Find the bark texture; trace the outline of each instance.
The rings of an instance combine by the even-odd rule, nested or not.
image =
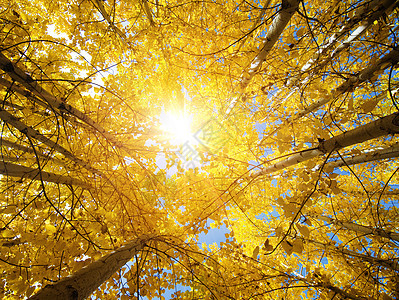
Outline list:
[[[291,156],[286,159],[264,168],[262,170],[252,174],[252,177],[269,174],[288,167],[324,154],[341,149],[348,146],[364,142],[368,140],[391,134],[399,133],[399,113],[395,113],[364,125],[358,127],[335,137],[333,137],[325,141],[320,142],[318,148],[304,150]]]
[[[122,146],[122,144],[118,141],[108,132],[97,123],[95,122],[85,114],[72,106],[59,99],[47,91],[34,80],[30,75],[26,73],[15,64],[10,61],[7,57],[0,53],[0,68],[8,74],[14,81],[19,82],[23,86],[35,96],[45,101],[51,108],[56,110],[64,114],[70,114],[74,116],[82,121],[92,127],[109,141],[116,146]],[[7,85],[6,81],[4,81],[0,84]]]
[[[292,16],[298,8],[300,1],[296,0],[283,0],[281,9],[274,20],[266,34],[265,40],[259,53],[253,60],[250,66],[243,74],[241,78],[240,88],[241,94],[244,91],[253,77],[260,69],[268,54],[271,50],[290,20]],[[239,97],[234,97],[230,103],[226,112],[226,116],[230,113],[239,99]]]
[[[33,138],[42,142],[49,147],[64,155],[68,159],[76,163],[86,169],[94,173],[98,171],[93,168],[86,162],[76,157],[69,151],[51,140],[38,132],[38,131],[28,126],[22,122],[14,116],[1,108],[0,109],[0,119],[19,130],[22,133],[28,137]]]
[[[7,162],[0,162],[0,174],[7,176],[14,177],[22,179],[42,180],[46,182],[53,182],[53,183],[79,186],[86,189],[90,189],[90,186],[84,182],[80,180],[67,176],[60,175],[53,173],[42,171],[38,169],[31,168]]]
[[[31,300],[81,300],[88,297],[104,282],[109,278],[131,259],[135,255],[139,253],[155,236],[144,236],[134,240],[111,253],[84,267],[75,273],[52,284],[47,285],[36,294],[29,298]]]
[[[334,167],[334,168],[353,165],[379,160],[399,157],[399,144],[396,144],[392,146],[387,148],[370,151],[360,155],[352,157],[347,157],[342,160],[338,160],[334,162],[328,163],[328,166]]]
[[[377,236],[394,240],[399,242],[399,233],[394,232],[386,231],[380,228],[374,228],[349,222],[342,221],[325,216],[312,214],[311,215],[312,218],[321,220],[353,231],[360,234],[365,234]]]

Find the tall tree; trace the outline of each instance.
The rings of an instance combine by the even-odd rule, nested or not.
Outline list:
[[[60,299],[82,299],[91,295],[103,299],[158,298],[265,299],[398,299],[398,144],[396,136],[399,130],[398,77],[398,0],[322,1],[269,0],[265,1],[136,1],[1,1],[0,26],[1,161],[0,232],[1,295],[5,298]],[[172,112],[193,117],[190,136],[177,146],[161,123],[163,114]],[[202,236],[221,226],[229,230],[220,245],[199,244]]]

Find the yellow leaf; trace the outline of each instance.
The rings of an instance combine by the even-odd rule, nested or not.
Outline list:
[[[2,236],[5,238],[9,238],[14,237],[14,235],[13,231],[12,231],[8,229],[4,229],[6,230],[2,231]]]
[[[374,99],[372,99],[367,101],[361,105],[361,108],[364,113],[368,113],[372,111],[375,108],[379,101]]]
[[[296,225],[296,226],[301,234],[306,238],[309,238],[310,231],[309,231],[308,227],[303,225],[297,224]]]
[[[272,251],[274,248],[270,243],[268,238],[267,240],[266,238],[265,244],[264,242],[265,251]]]
[[[47,233],[48,234],[50,235],[55,233],[57,230],[55,226],[49,223],[49,221],[48,219],[45,223],[45,229]]]
[[[259,246],[257,246],[253,251],[252,258],[256,260],[259,253]]]
[[[299,29],[298,30],[296,33],[298,37],[304,36],[303,35],[305,31],[305,28],[303,27]]]
[[[283,241],[281,244],[281,245],[286,253],[289,255],[291,255],[293,251],[293,249],[292,245],[287,242],[288,241]]]
[[[279,197],[277,200],[277,204],[281,206],[284,206],[285,204],[285,203],[282,197]]]
[[[292,251],[298,253],[298,254],[302,254],[303,250],[303,241],[300,239],[296,239],[293,244]]]
[[[7,206],[6,208],[1,211],[1,213],[6,214],[13,214],[15,211],[15,206],[14,206],[10,205],[12,206]]]

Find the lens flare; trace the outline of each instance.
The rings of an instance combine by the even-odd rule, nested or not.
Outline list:
[[[191,128],[193,116],[185,114],[179,113],[174,113],[168,112],[166,113],[162,113],[160,118],[161,124],[161,129],[167,133],[170,144],[180,145],[188,142],[195,145],[197,143]]]

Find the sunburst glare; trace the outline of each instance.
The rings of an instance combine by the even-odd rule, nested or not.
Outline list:
[[[161,129],[167,133],[169,142],[175,145],[181,145],[188,142],[192,145],[198,144],[198,141],[196,140],[192,131],[192,124],[193,116],[188,114],[167,112],[161,114],[160,119],[161,125]]]

